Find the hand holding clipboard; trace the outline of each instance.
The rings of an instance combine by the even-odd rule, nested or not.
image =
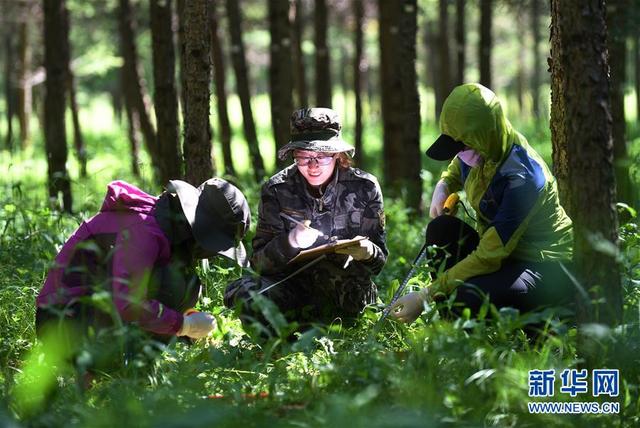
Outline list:
[[[351,239],[343,239],[334,241],[312,248],[300,251],[297,255],[288,262],[290,264],[300,262],[311,259],[324,254],[336,253],[337,250],[346,248],[355,245],[359,245],[360,241],[367,240],[367,237],[359,236]]]

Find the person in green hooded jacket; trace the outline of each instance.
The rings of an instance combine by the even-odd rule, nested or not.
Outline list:
[[[572,223],[559,202],[556,182],[544,160],[528,143],[525,137],[515,130],[504,114],[499,100],[491,90],[478,83],[457,86],[444,102],[440,120],[441,135],[425,153],[435,160],[452,160],[434,188],[429,215],[434,218],[427,227],[426,243],[440,248],[432,260],[433,267],[440,272],[430,286],[403,296],[392,305],[391,315],[401,322],[413,322],[423,310],[426,303],[438,294],[450,295],[455,289],[457,306],[469,307],[474,314],[483,303],[485,294],[497,308],[509,306],[524,311],[569,301],[572,287],[565,267],[572,257]],[[468,203],[476,212],[476,229],[451,215],[443,215],[444,203],[450,193],[465,190]]]

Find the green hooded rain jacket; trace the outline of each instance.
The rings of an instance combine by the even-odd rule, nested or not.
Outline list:
[[[531,148],[523,135],[516,131],[504,115],[499,100],[492,91],[479,84],[465,84],[454,89],[444,103],[440,119],[441,132],[466,145],[482,155],[484,162],[472,168],[455,156],[441,177],[446,183],[450,192],[465,190],[469,204],[476,211],[477,221],[476,228],[481,237],[478,247],[467,257],[439,276],[436,285],[443,291],[450,291],[459,282],[475,276],[492,273],[499,270],[504,260],[508,258],[534,262],[571,259],[572,253],[572,223],[559,202],[556,182],[545,162],[536,151]]]

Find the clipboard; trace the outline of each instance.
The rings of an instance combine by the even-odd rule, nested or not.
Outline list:
[[[291,264],[309,260],[321,255],[335,253],[336,250],[352,246],[363,240],[368,239],[367,237],[361,236],[355,238],[338,240],[312,248],[301,251],[287,263]]]

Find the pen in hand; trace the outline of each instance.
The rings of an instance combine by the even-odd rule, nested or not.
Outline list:
[[[291,221],[298,225],[300,225],[308,229],[313,229],[318,231],[322,237],[324,239],[328,239],[328,236],[324,234],[320,231],[316,229],[309,226],[309,221],[307,220],[304,222],[302,222],[282,212],[281,211],[280,216],[287,220]]]

